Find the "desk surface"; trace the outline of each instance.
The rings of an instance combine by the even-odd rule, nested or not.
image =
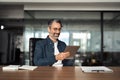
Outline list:
[[[24,70],[12,71],[4,71],[3,73],[2,68],[1,66],[0,68],[0,80],[119,80],[120,78],[120,67],[109,67],[109,68],[113,69],[114,72],[112,73],[85,73],[81,71],[80,67],[57,67],[59,68],[51,67],[39,67],[33,71]]]

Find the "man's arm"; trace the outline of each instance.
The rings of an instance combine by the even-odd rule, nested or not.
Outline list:
[[[50,54],[51,55],[48,55],[44,53],[45,51],[43,50],[45,50],[43,45],[40,44],[44,44],[42,43],[44,42],[40,41],[36,43],[34,55],[34,64],[37,66],[46,66],[51,65],[56,61],[55,56]]]

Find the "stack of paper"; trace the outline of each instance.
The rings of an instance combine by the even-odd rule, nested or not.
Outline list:
[[[11,71],[22,70],[20,69],[25,70],[33,70],[37,68],[37,66],[33,66],[25,65],[22,66],[18,65],[10,65],[2,67],[2,70],[5,71]]]
[[[113,70],[108,68],[109,67],[101,66],[90,66],[92,67],[86,66],[81,66],[82,71],[85,72],[104,72],[102,73],[107,72],[113,72]]]
[[[3,67],[2,66],[2,70],[5,71],[14,71],[18,70],[19,66],[20,65],[11,65]]]

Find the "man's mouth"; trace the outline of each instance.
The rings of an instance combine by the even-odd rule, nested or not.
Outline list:
[[[59,37],[59,34],[54,34],[55,37]]]

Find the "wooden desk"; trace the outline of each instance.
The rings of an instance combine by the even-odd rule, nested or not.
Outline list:
[[[0,67],[0,80],[119,80],[120,78],[120,67],[109,67],[115,71],[112,73],[85,73],[81,71],[80,67],[64,67],[60,68],[59,66],[59,68],[51,67],[39,67],[33,71],[23,70],[13,71],[9,72],[11,71],[7,72],[9,71],[4,72],[2,71],[2,67]]]

